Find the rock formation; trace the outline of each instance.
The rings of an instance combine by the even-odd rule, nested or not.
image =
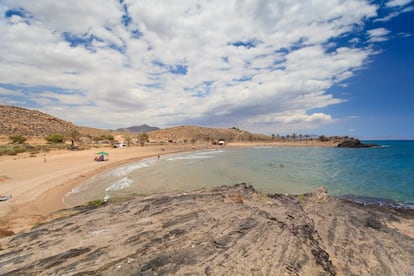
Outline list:
[[[391,225],[406,223],[413,225],[414,212],[407,210],[403,211],[364,206],[328,196],[324,202],[315,199],[312,194],[299,196],[273,195],[265,196],[257,192],[249,185],[241,184],[231,187],[221,187],[211,191],[196,191],[189,193],[171,193],[134,198],[126,201],[112,202],[100,207],[82,207],[61,211],[57,214],[60,218],[38,226],[30,231],[0,240],[0,275],[244,275],[414,275],[414,238]]]
[[[367,144],[361,143],[361,141],[357,139],[353,138],[351,138],[343,141],[338,144],[337,147],[354,148],[364,148],[375,147],[379,147],[379,145],[375,144]]]

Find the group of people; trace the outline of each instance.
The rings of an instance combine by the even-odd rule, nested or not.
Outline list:
[[[105,157],[102,153],[101,155],[97,156],[99,155],[95,156],[95,159],[93,160],[98,161],[105,161]]]

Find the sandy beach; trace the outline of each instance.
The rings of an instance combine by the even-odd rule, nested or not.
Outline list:
[[[15,156],[0,156],[0,195],[12,195],[12,198],[6,201],[0,202],[0,229],[16,233],[26,230],[45,219],[49,213],[72,206],[65,206],[62,201],[63,196],[84,180],[100,172],[134,161],[148,157],[190,150],[194,150],[191,146],[181,145],[155,145],[143,147],[137,146],[123,148],[95,148],[87,150],[75,151],[58,150],[39,154],[33,158],[26,154]],[[102,150],[109,152],[109,160],[104,162],[94,162],[95,153]]]
[[[46,153],[40,153],[31,158],[28,153],[15,156],[0,156],[0,195],[12,195],[12,198],[6,201],[0,202],[0,229],[16,233],[30,229],[34,225],[44,221],[50,213],[73,206],[65,206],[62,200],[63,196],[85,180],[99,173],[121,165],[148,157],[178,152],[199,150],[209,148],[204,143],[195,146],[189,145],[171,144],[167,145],[151,145],[143,147],[137,146],[122,148],[111,148],[107,147],[78,151],[57,150]],[[330,143],[313,142],[301,142],[259,143],[249,142],[228,144],[227,147],[284,146],[334,146]],[[109,160],[104,162],[94,162],[95,153],[102,150],[107,151],[109,155]]]

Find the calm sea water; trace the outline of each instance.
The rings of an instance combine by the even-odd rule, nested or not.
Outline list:
[[[94,199],[128,197],[138,194],[146,194],[170,191],[188,191],[201,188],[209,188],[222,185],[231,185],[243,182],[250,183],[258,190],[264,193],[285,193],[294,194],[312,192],[317,186],[326,185],[330,194],[339,196],[352,195],[359,199],[371,200],[365,197],[397,201],[414,207],[414,141],[374,141],[382,147],[361,149],[313,147],[265,147],[234,149],[226,149],[162,156],[160,160],[154,158],[127,165],[93,177],[67,195],[63,198],[68,205],[80,204]]]

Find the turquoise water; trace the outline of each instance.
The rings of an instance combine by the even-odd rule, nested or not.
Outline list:
[[[256,189],[264,193],[282,193],[297,194],[311,192],[317,187],[323,185],[327,186],[330,194],[339,196],[348,195],[355,195],[359,197],[369,197],[392,200],[407,204],[414,205],[414,141],[374,141],[382,147],[357,149],[321,147],[266,147],[231,149],[227,149],[162,156],[160,160],[155,159],[148,159],[119,168],[96,176],[89,180],[66,196],[65,201],[69,204],[79,203],[99,198],[113,198],[170,191],[188,191],[201,188],[207,188],[244,182],[252,184]]]

